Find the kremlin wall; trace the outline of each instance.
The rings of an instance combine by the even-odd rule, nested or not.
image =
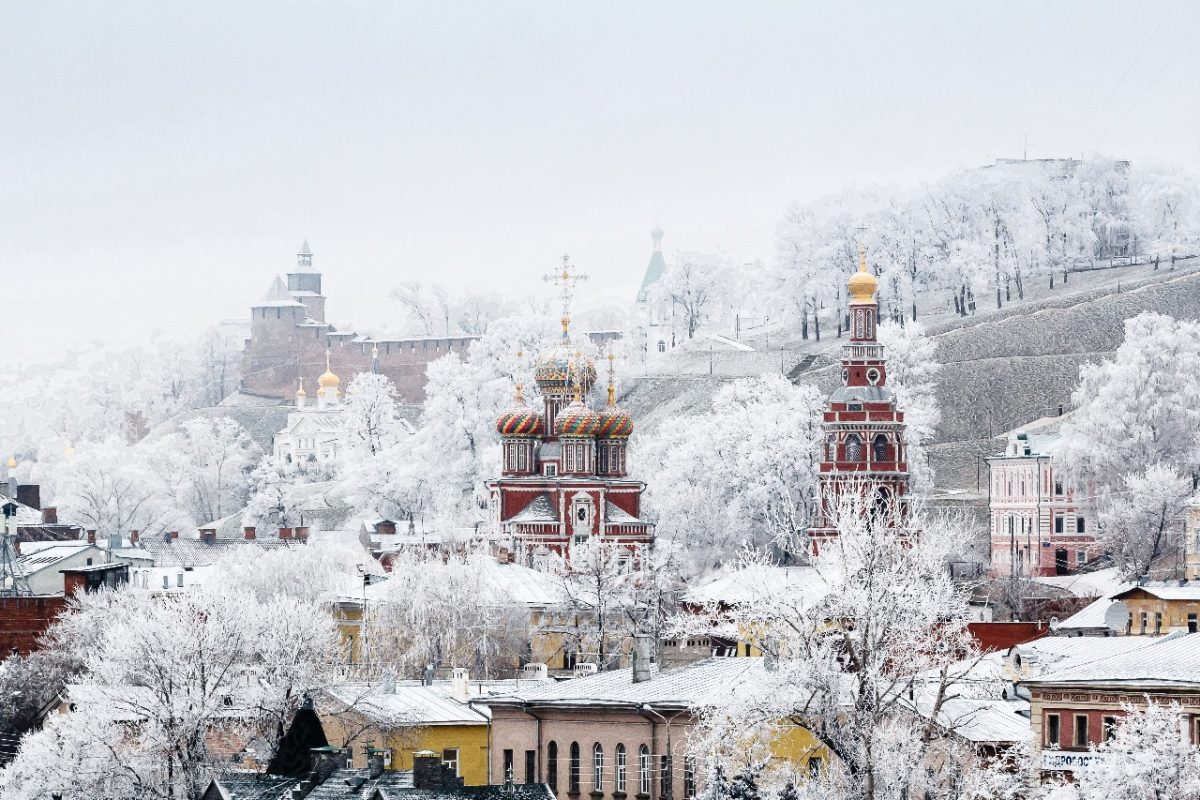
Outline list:
[[[425,398],[426,366],[449,353],[464,353],[476,336],[393,339],[375,339],[350,331],[342,331],[326,321],[321,275],[313,266],[313,254],[306,240],[297,256],[297,266],[285,279],[277,277],[262,299],[251,307],[251,332],[242,355],[239,390],[243,394],[284,402],[294,397],[302,377],[310,389],[328,364],[339,375],[350,376],[376,368],[393,382],[405,404],[421,404]],[[600,332],[588,334],[598,344],[620,337],[620,332]]]

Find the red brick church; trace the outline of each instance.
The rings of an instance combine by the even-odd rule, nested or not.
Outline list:
[[[490,483],[493,528],[501,542],[508,544],[523,564],[542,565],[552,556],[569,556],[572,545],[595,538],[628,544],[631,554],[653,539],[653,526],[640,518],[640,500],[646,484],[627,478],[627,445],[634,428],[633,419],[616,404],[610,354],[607,405],[594,411],[585,400],[596,381],[596,368],[577,351],[569,339],[569,317],[564,307],[561,341],[539,357],[534,376],[543,403],[540,411],[530,406],[523,397],[523,386],[518,383],[513,405],[499,416],[496,427],[502,439],[502,476]],[[577,279],[565,264],[561,275],[555,277],[566,286]],[[569,290],[564,289],[564,306],[569,299]]]
[[[894,525],[906,515],[909,478],[904,439],[905,421],[894,394],[887,386],[887,366],[883,345],[877,342],[878,304],[875,298],[877,280],[867,269],[865,251],[859,250],[859,269],[848,281],[850,304],[850,342],[842,347],[842,385],[832,393],[823,416],[824,447],[819,472],[821,502],[816,522],[809,532],[815,549],[822,539],[837,535],[835,517],[840,501],[848,491],[871,494],[862,500],[869,510]]]

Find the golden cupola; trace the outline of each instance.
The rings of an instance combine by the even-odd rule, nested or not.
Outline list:
[[[873,302],[878,283],[877,279],[868,271],[865,254],[865,249],[859,247],[859,269],[849,278],[848,287],[851,303],[868,303]]]

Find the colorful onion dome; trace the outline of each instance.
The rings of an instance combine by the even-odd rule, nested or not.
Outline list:
[[[594,365],[589,362],[580,368],[572,367],[577,354],[566,339],[556,346],[545,352],[540,358],[534,374],[535,382],[543,394],[568,394],[573,388],[574,381],[578,380],[583,394],[589,392],[595,383],[597,375]]]
[[[527,438],[541,436],[544,431],[544,419],[542,415],[528,406],[525,402],[522,393],[522,384],[518,383],[513,405],[499,416],[496,425],[496,430],[501,436],[515,438]]]
[[[599,417],[592,411],[577,397],[574,402],[560,410],[555,421],[555,432],[557,436],[564,438],[592,438],[596,435],[596,431],[599,423]]]
[[[877,279],[867,271],[865,249],[859,248],[859,269],[851,277],[848,282],[848,289],[852,303],[868,303],[873,300],[877,287]]]
[[[620,409],[615,405],[610,405],[600,411],[597,415],[598,420],[596,438],[613,439],[626,439],[632,434],[634,426],[632,417],[626,412]]]

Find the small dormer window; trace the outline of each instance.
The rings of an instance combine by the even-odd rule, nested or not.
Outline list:
[[[864,409],[861,403],[848,403],[848,410],[852,412],[860,412]]]

